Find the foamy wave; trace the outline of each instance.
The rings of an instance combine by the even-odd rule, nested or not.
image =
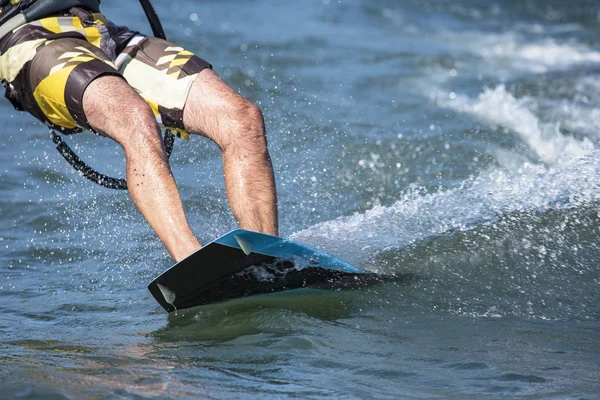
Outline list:
[[[563,105],[557,110],[556,114],[560,117],[563,122],[563,126],[570,131],[579,132],[596,138],[600,137],[600,108],[576,105],[565,101]]]
[[[574,86],[575,94],[572,100],[564,100],[560,107],[558,107],[557,112],[560,117],[565,120],[565,127],[570,130],[583,133],[591,137],[600,137],[600,76],[584,76],[577,80]]]
[[[583,27],[579,24],[575,23],[567,23],[561,24],[545,25],[537,23],[527,23],[516,23],[514,26],[515,30],[527,33],[548,35],[549,34],[564,33],[577,32],[582,31]]]
[[[510,212],[570,208],[600,200],[600,153],[595,152],[586,157],[578,160],[562,169],[548,172],[540,166],[526,165],[517,173],[499,170],[483,174],[467,181],[459,188],[426,195],[418,188],[408,189],[399,200],[389,207],[377,206],[367,212],[322,223],[291,235],[291,239],[320,248],[356,265],[362,265],[373,255],[389,249],[404,248],[409,245],[427,238],[449,233],[458,230],[467,230]]]
[[[569,67],[573,65],[585,63],[600,63],[600,53],[580,44],[558,44],[553,39],[549,39],[536,43],[522,43],[513,35],[502,37],[492,37],[488,38],[488,43],[479,49],[479,53],[486,59],[495,63],[502,60],[510,61],[513,66],[522,69],[537,73],[544,73],[552,69],[561,69]]]
[[[511,93],[506,90],[504,85],[500,85],[493,89],[487,89],[474,100],[463,95],[433,94],[439,105],[461,112],[471,114],[484,121],[507,128],[517,133],[538,157],[547,165],[563,164],[575,158],[583,156],[595,148],[593,143],[588,139],[579,140],[569,136],[564,136],[560,130],[560,121],[543,122],[530,110],[535,107],[535,101],[527,97],[517,100]]]
[[[483,62],[480,66],[480,73],[486,75],[490,73],[495,76],[502,75],[510,75],[516,72],[545,73],[549,71],[565,69],[575,65],[600,63],[600,52],[593,49],[583,44],[570,41],[559,42],[552,38],[532,39],[527,35],[515,31],[499,34],[487,34],[480,32],[447,32],[441,32],[440,41],[448,42],[448,46],[454,50],[470,52],[480,57]]]

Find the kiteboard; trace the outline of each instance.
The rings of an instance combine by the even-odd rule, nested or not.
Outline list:
[[[359,288],[396,279],[396,276],[375,274],[355,267],[341,260],[320,251],[287,239],[246,230],[239,229],[228,233],[203,247],[164,272],[149,284],[148,289],[159,304],[168,312],[184,309],[196,306],[239,298],[305,288],[335,290]]]

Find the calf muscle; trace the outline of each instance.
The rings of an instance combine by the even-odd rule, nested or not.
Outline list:
[[[133,202],[163,242],[174,259],[179,261],[200,247],[187,222],[176,185],[169,166],[159,128],[150,108],[145,102],[121,77],[105,76],[94,80],[85,91],[83,99],[84,111],[89,124],[96,131],[117,141],[125,151],[128,187]]]
[[[193,85],[184,110],[184,124],[189,131],[197,133],[212,139],[221,149],[228,200],[232,210],[241,227],[274,235],[278,235],[278,220],[275,182],[271,160],[268,152],[263,117],[260,109],[235,92],[210,70],[204,70],[199,74]]]

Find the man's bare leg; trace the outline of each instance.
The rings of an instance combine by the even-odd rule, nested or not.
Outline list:
[[[128,187],[133,202],[163,242],[173,258],[178,262],[201,247],[191,230],[185,216],[179,194],[169,166],[159,128],[150,107],[122,78],[114,76],[105,76],[95,79],[87,88],[83,97],[83,108],[89,124],[97,131],[117,141],[125,150]]]
[[[213,140],[220,148],[222,153],[224,172],[228,201],[235,216],[242,228],[274,235],[278,235],[278,221],[276,191],[273,170],[267,147],[263,117],[260,109],[234,91],[211,70],[206,69],[200,72],[193,85],[184,108],[184,123],[186,130],[203,135]]]

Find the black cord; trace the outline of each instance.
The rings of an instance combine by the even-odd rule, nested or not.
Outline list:
[[[62,139],[53,129],[50,129],[50,134],[55,144],[57,144],[57,149],[59,152],[71,166],[85,177],[91,181],[107,188],[116,189],[127,190],[127,183],[125,179],[113,178],[98,172],[81,160],[77,155]]]

